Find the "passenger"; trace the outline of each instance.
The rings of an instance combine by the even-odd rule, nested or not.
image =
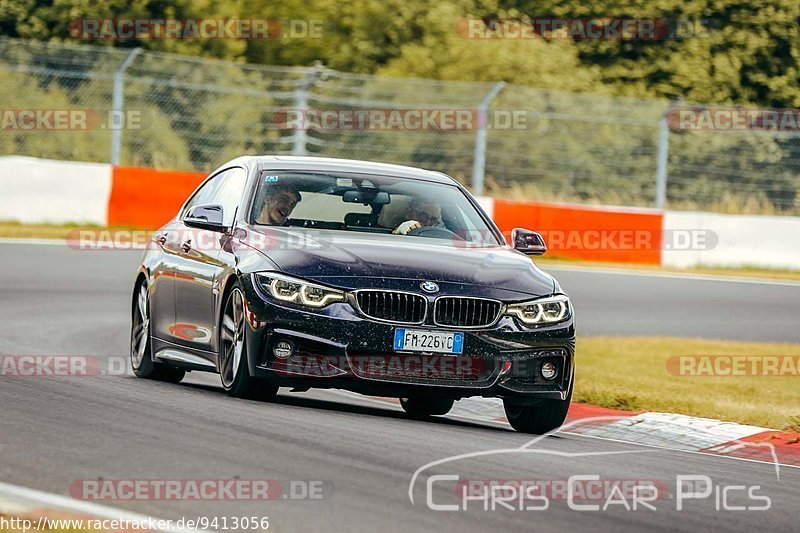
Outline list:
[[[415,197],[409,204],[404,213],[404,217],[406,221],[397,226],[391,233],[405,235],[421,227],[444,227],[441,219],[442,209],[440,203],[426,199],[422,200]]]

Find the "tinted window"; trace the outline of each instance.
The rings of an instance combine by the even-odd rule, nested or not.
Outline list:
[[[226,171],[225,181],[215,194],[212,203],[223,205],[224,225],[231,228],[234,222],[234,218],[241,201],[245,185],[247,175],[245,170],[241,168],[234,168]]]
[[[217,204],[223,206],[224,225],[228,227],[232,226],[237,209],[241,200],[246,180],[246,171],[239,167],[222,171],[208,180],[195,194],[187,204],[181,216],[185,216],[189,209],[197,205]]]
[[[260,175],[250,220],[253,224],[288,226],[354,232],[387,233],[409,233],[408,224],[421,229],[409,236],[449,239],[454,242],[467,241],[476,246],[497,246],[499,242],[493,231],[463,191],[454,185],[385,176],[320,172],[303,172],[265,171]]]
[[[213,199],[223,184],[230,170],[225,170],[208,179],[201,187],[191,198],[187,203],[181,215],[181,218],[185,217],[189,210],[196,205],[205,205],[214,203]]]

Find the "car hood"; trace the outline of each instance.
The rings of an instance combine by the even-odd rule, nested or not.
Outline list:
[[[449,240],[380,234],[330,231],[293,228],[250,228],[249,244],[260,251],[287,274],[344,288],[351,289],[392,285],[397,289],[399,280],[439,282],[452,289],[460,285],[484,287],[495,297],[513,297],[513,293],[526,296],[545,296],[553,293],[557,285],[550,275],[542,271],[526,256],[507,246],[484,248],[470,248]]]

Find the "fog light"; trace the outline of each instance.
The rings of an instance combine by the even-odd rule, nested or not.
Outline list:
[[[275,357],[281,359],[285,359],[291,356],[293,352],[293,346],[291,342],[287,341],[280,341],[275,344],[273,349],[273,353]]]
[[[552,380],[557,376],[558,372],[558,368],[554,363],[550,362],[545,362],[541,368],[541,375],[547,380]]]

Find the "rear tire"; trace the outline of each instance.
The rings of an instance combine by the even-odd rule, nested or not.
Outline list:
[[[179,383],[185,376],[184,370],[169,366],[153,361],[152,352],[152,344],[150,330],[150,316],[149,295],[146,282],[142,280],[135,286],[132,318],[130,356],[132,370],[137,377],[175,383]]]
[[[454,404],[454,400],[448,399],[442,399],[417,397],[415,398],[400,398],[400,402],[401,406],[407,414],[413,418],[422,418],[430,416],[436,416],[445,415],[450,411]]]
[[[506,416],[512,428],[519,432],[524,433],[541,435],[557,429],[562,426],[566,418],[572,395],[572,387],[571,385],[566,400],[545,399],[534,405],[520,405],[509,399],[503,399]]]
[[[218,369],[223,389],[234,397],[268,401],[275,397],[279,388],[271,384],[267,380],[256,378],[250,375],[247,361],[246,324],[244,308],[244,297],[240,283],[238,281],[227,294],[219,329],[219,338]]]

